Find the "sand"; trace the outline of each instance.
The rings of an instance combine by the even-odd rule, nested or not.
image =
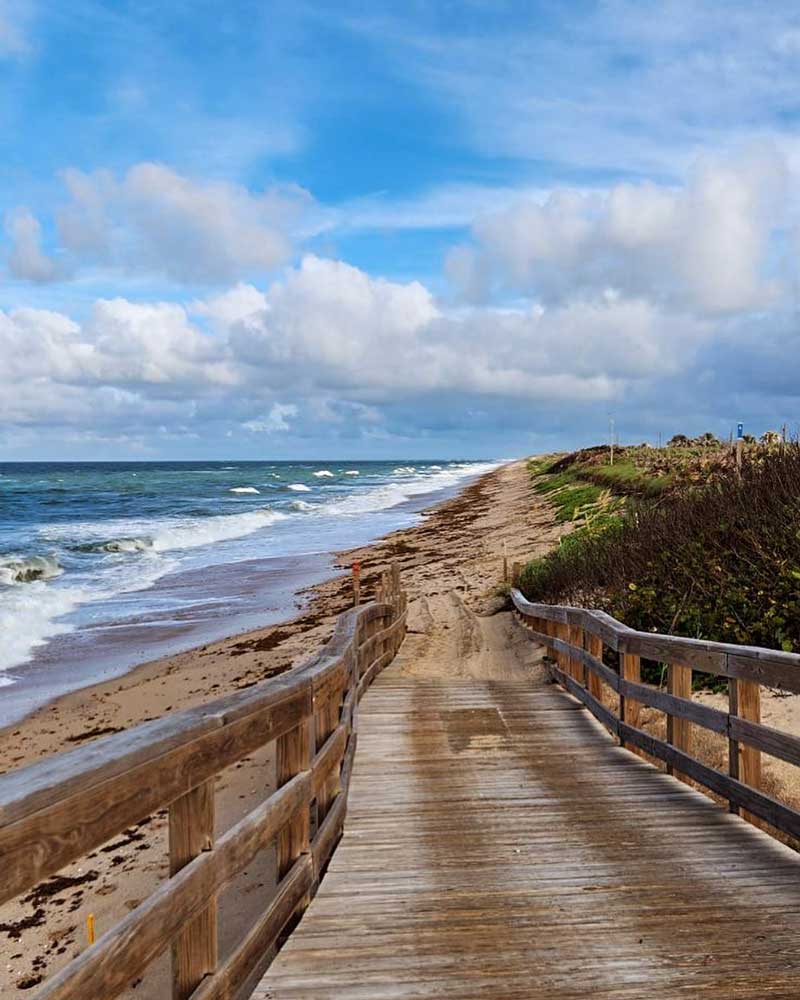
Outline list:
[[[547,552],[571,526],[556,523],[547,502],[532,492],[524,462],[515,462],[486,475],[452,499],[432,509],[418,526],[391,534],[376,544],[341,555],[342,566],[360,559],[365,596],[389,560],[398,560],[409,597],[409,632],[393,668],[411,676],[494,678],[526,676],[534,683],[543,682],[542,653],[514,621],[499,590],[504,543],[511,564]],[[61,698],[0,735],[0,758],[8,770],[178,709],[205,702],[283,672],[301,661],[330,637],[336,615],[351,604],[350,576],[343,575],[312,589],[304,610],[292,621],[240,635],[140,666],[126,676]],[[24,994],[85,947],[85,916],[92,911],[101,934],[151,892],[166,875],[166,814],[162,812],[132,828],[17,901],[0,908],[0,996]],[[274,887],[273,856],[268,851],[220,899],[221,951],[225,953],[264,906]],[[244,760],[219,777],[217,792],[218,834],[247,812],[274,786],[274,761],[269,751]],[[796,767],[764,757],[765,786],[770,793],[800,809],[800,785]],[[800,697],[763,692],[764,723],[800,735]],[[168,960],[166,955],[126,997],[168,996]],[[728,745],[723,739],[696,729],[695,753],[702,759],[724,770]],[[646,729],[663,736],[664,715],[645,709],[642,720]],[[725,708],[725,696],[696,692],[697,700]]]
[[[800,696],[779,690],[761,687],[761,722],[765,725],[794,736],[800,735]],[[762,754],[762,787],[764,791],[800,812],[800,769],[790,763]],[[708,754],[708,762],[722,770],[727,770],[728,742],[720,738],[715,740],[713,734],[703,734],[708,745],[714,747],[714,752]],[[728,698],[726,694],[707,692],[695,692],[694,699],[723,711],[728,711]],[[800,847],[791,837],[779,837],[796,848]]]
[[[513,462],[484,476],[454,498],[432,509],[418,526],[392,534],[371,546],[341,554],[342,565],[361,560],[363,592],[368,595],[388,561],[398,560],[409,597],[409,633],[395,667],[411,675],[488,677],[541,676],[541,654],[515,625],[499,594],[504,542],[510,563],[544,553],[570,528],[557,524],[547,503],[532,492],[524,462]],[[351,603],[350,579],[344,574],[313,589],[306,606],[293,621],[226,639],[143,665],[123,677],[62,697],[0,734],[0,759],[8,770],[173,711],[202,703],[291,669],[329,638],[336,616]],[[0,907],[0,995],[5,996],[32,989],[85,947],[85,917],[92,912],[100,934],[146,897],[166,875],[166,815],[164,811],[132,828],[24,898]],[[229,827],[261,800],[274,783],[274,762],[268,751],[241,762],[219,777],[217,796],[218,833]],[[274,881],[273,858],[267,855],[239,879],[221,901],[221,950],[229,949],[268,898]],[[165,994],[166,958],[128,995],[141,998]]]

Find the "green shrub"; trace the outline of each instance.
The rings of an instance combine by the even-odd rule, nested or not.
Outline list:
[[[734,468],[718,468],[710,482],[662,495],[658,501],[632,499],[618,515],[591,521],[591,526],[575,531],[552,553],[525,566],[520,586],[529,599],[553,603],[570,603],[603,608],[633,628],[800,652],[800,447],[794,443],[781,449],[749,453],[740,476]]]

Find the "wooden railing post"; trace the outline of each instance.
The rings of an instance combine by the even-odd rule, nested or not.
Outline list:
[[[586,668],[582,661],[576,657],[570,657],[571,671],[572,676],[582,685],[586,687]],[[568,625],[568,638],[571,646],[579,649],[583,649],[584,639],[584,631],[580,626],[572,625]]]
[[[310,769],[315,740],[314,711],[301,724],[278,738],[276,754],[277,778],[277,787],[281,787],[297,774]],[[277,839],[277,864],[279,881],[289,871],[298,857],[309,850],[310,834],[310,803],[305,801],[279,833]],[[301,903],[301,910],[305,906]]]
[[[344,695],[343,688],[337,688],[329,695],[325,701],[315,706],[314,727],[314,744],[316,753],[321,750],[329,736],[333,733],[340,721],[341,707]],[[318,827],[326,817],[333,801],[340,790],[340,774],[338,769],[333,768],[317,792],[316,807],[315,824]]]
[[[734,740],[729,740],[729,767],[731,776],[754,789],[759,789],[761,785],[761,751],[757,749]],[[758,682],[729,678],[729,714],[756,723],[760,723],[760,687]],[[747,811],[742,811],[742,817],[757,825],[759,820]],[[738,812],[737,806],[731,805],[731,812]]]
[[[677,663],[669,663],[667,681],[669,694],[688,700],[692,699],[692,667]],[[691,744],[692,740],[691,723],[686,719],[667,714],[667,742],[686,753],[691,755]],[[667,772],[684,781],[689,780],[683,775],[668,764]]]
[[[40,994],[55,1000],[112,1000],[130,987],[161,954],[172,952],[171,986],[163,986],[176,1000],[232,997],[270,963],[274,944],[290,933],[293,917],[306,906],[341,834],[357,738],[359,645],[376,669],[361,678],[365,685],[402,642],[407,595],[400,589],[397,566],[392,566],[383,583],[384,607],[366,606],[340,615],[330,641],[295,670],[271,683],[197,706],[24,769],[0,776],[0,857],[3,861],[0,903],[12,898],[102,845],[132,825],[166,807],[169,811],[169,879],[95,942],[87,926],[88,944],[49,979]],[[220,962],[218,958],[218,897],[270,845],[276,844],[279,887],[250,927]],[[264,789],[264,799],[215,841],[214,791],[217,775],[261,748],[274,748],[278,789]],[[314,807],[318,798],[325,815],[315,823]],[[382,659],[374,656],[378,644],[385,649]]]
[[[393,604],[393,576],[390,569],[384,573],[384,595],[383,599],[384,603]],[[385,637],[380,644],[379,656],[382,657],[391,647],[391,637]],[[376,620],[376,629],[383,629],[389,626],[392,620],[391,615]]]
[[[399,563],[395,561],[391,565],[390,569],[392,588],[392,603],[397,613],[398,610],[401,590],[400,571]]]
[[[557,623],[549,619],[546,622],[546,626],[545,630],[548,635],[552,637],[558,637],[558,627]],[[556,666],[560,666],[560,662],[559,655],[554,646],[551,645],[546,648],[550,659]]]
[[[640,703],[626,697],[621,690],[619,697],[619,717],[624,723],[639,729],[641,707]],[[622,652],[620,663],[621,679],[637,683],[641,682],[641,668],[640,655]],[[625,746],[624,740],[620,738],[620,745]]]
[[[728,742],[729,774],[735,780],[739,780],[739,744],[737,740],[729,737]],[[736,678],[728,678],[729,706],[729,718],[738,716],[739,712],[738,707],[738,683]],[[735,802],[729,800],[729,811],[734,814],[739,814],[739,808]]]
[[[548,636],[550,635],[549,621],[543,618],[537,620],[540,632]],[[545,643],[545,656],[549,659],[553,659],[551,647]]]
[[[214,779],[210,778],[173,802],[169,808],[169,851],[170,875],[174,875],[202,852],[213,848],[215,812]],[[217,968],[217,904],[214,900],[190,922],[175,940],[172,947],[172,1000],[186,1000],[205,977]]]
[[[556,664],[550,671],[551,680],[560,681],[626,748],[650,761],[661,761],[679,780],[701,786],[728,800],[732,812],[740,812],[751,824],[800,840],[800,808],[763,791],[762,758],[764,754],[795,765],[800,759],[800,737],[761,723],[760,685],[770,685],[800,694],[800,654],[636,631],[600,611],[581,613],[573,607],[531,602],[514,590],[510,595],[514,607]],[[728,679],[730,703],[728,712],[693,700],[692,683],[694,670]],[[696,727],[726,738],[729,745],[729,777],[710,764],[696,744]],[[641,658],[669,665],[667,691],[651,683],[641,683]],[[653,732],[648,719],[642,719],[644,707],[666,715],[666,737]],[[618,676],[602,661],[606,644],[618,654]],[[604,687],[618,691],[619,710],[612,708]],[[579,664],[577,660],[582,647],[586,652]]]
[[[556,650],[555,656],[557,664],[564,673],[570,674],[570,660],[566,653]],[[563,641],[568,641],[568,624],[554,621],[554,632],[555,636]]]
[[[405,620],[396,633],[393,652],[396,654],[400,647],[405,637],[407,629],[407,624]],[[407,596],[405,592],[400,590],[398,595],[397,612],[398,617],[404,615],[407,609]]]
[[[530,617],[524,616],[520,618],[523,628],[530,631],[540,633],[544,632],[543,621],[537,617]]]
[[[372,619],[360,625],[359,638],[359,646],[363,645],[371,639],[375,630],[375,621]],[[358,680],[361,680],[370,664],[370,657],[363,651],[359,649],[358,660]]]
[[[589,653],[600,662],[602,662],[603,656],[603,642],[601,637],[587,633],[587,648]],[[602,682],[598,674],[593,671],[589,671],[588,680],[588,687],[589,691],[598,701],[602,701]]]

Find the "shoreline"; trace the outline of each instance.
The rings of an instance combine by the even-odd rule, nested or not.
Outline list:
[[[387,563],[397,559],[409,601],[409,632],[396,668],[409,673],[446,669],[453,676],[488,669],[505,650],[510,670],[517,664],[511,618],[497,589],[501,581],[503,544],[512,562],[545,552],[567,529],[556,523],[548,504],[531,491],[525,460],[504,464],[466,484],[454,495],[427,508],[420,523],[388,533],[371,544],[338,553],[339,566],[358,558],[362,566],[362,593],[367,600]],[[352,604],[350,575],[342,573],[303,592],[304,606],[293,619],[214,642],[186,652],[141,664],[125,675],[60,697],[0,733],[0,746],[5,769],[16,768],[115,731],[249,687],[301,663],[331,636],[336,616]],[[29,895],[0,908],[0,992],[26,988],[20,985],[50,975],[85,946],[85,917],[92,912],[100,934],[151,893],[167,874],[166,810],[130,828],[124,836],[69,867]],[[274,782],[274,756],[269,752],[256,754],[225,772],[217,783],[217,827],[220,834],[263,798],[264,786]],[[267,897],[275,875],[270,851],[221,900],[222,954]],[[166,957],[129,996],[157,995],[169,971]]]
[[[257,557],[239,562],[218,564],[209,570],[189,570],[163,577],[154,584],[155,591],[179,587],[188,579],[211,571],[214,585],[205,589],[207,605],[217,612],[204,620],[195,604],[189,616],[137,616],[97,626],[88,625],[49,641],[18,669],[19,682],[4,687],[0,696],[0,740],[9,729],[17,729],[38,713],[71,696],[102,689],[150,667],[156,670],[179,657],[188,656],[273,627],[290,626],[306,614],[316,597],[316,590],[339,575],[347,552],[368,548],[397,531],[413,530],[431,512],[480,479],[483,474],[466,477],[463,482],[412,497],[390,509],[398,524],[352,548],[317,550],[296,554]],[[242,594],[247,596],[247,608],[235,607]],[[69,680],[71,668],[80,678],[79,683]],[[376,512],[375,518],[387,517],[389,510]],[[228,616],[219,612],[222,607],[233,608]],[[410,516],[417,520],[411,525],[401,523]]]

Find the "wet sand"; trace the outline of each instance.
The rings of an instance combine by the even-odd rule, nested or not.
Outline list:
[[[409,597],[409,633],[396,668],[410,673],[433,672],[485,677],[536,669],[538,654],[519,636],[499,594],[504,542],[511,562],[543,553],[569,528],[556,523],[547,503],[532,492],[524,462],[513,462],[485,475],[451,499],[433,508],[420,524],[339,556],[342,567],[357,559],[362,563],[362,593],[368,596],[389,561],[398,561]],[[199,704],[276,676],[302,661],[330,637],[336,616],[351,605],[351,582],[346,573],[312,588],[305,609],[294,619],[143,664],[127,674],[61,697],[0,734],[0,757],[5,771],[176,710]],[[23,995],[85,947],[85,919],[92,912],[100,934],[147,896],[167,873],[166,814],[162,810],[23,898],[0,908],[0,995]],[[218,833],[229,827],[263,798],[275,779],[271,753],[263,752],[239,763],[219,777],[217,799]],[[269,898],[274,879],[272,857],[266,855],[226,892],[221,902],[221,951],[223,955]],[[130,994],[133,998],[165,995],[166,958]]]
[[[296,614],[301,604],[296,593],[313,582],[327,580],[332,574],[332,555],[318,554],[255,559],[169,575],[155,584],[166,610],[126,616],[110,624],[89,625],[60,636],[35,652],[31,660],[15,672],[18,682],[0,690],[0,731],[57,697],[123,676],[138,664],[156,662],[229,635],[279,623]],[[191,593],[192,599],[188,606],[180,591]],[[206,587],[201,600],[196,597],[203,586],[205,576]],[[134,607],[136,593],[129,596]]]

